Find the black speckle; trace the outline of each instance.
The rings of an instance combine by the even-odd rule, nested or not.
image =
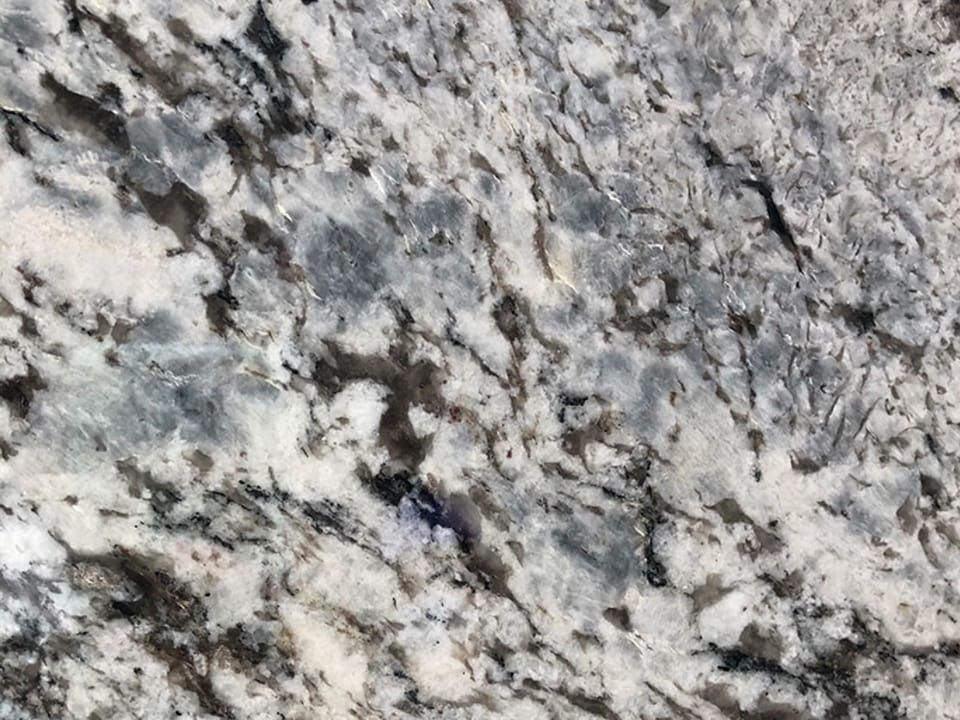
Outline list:
[[[385,464],[375,476],[369,479],[367,484],[376,496],[388,504],[398,506],[403,499],[413,491],[415,484],[411,473],[401,468],[393,468]]]
[[[98,85],[98,91],[97,99],[100,104],[116,107],[121,107],[123,97],[120,88],[115,84],[111,82],[106,82]]]
[[[370,177],[370,170],[369,161],[363,157],[353,157],[350,162],[350,170],[366,177]]]
[[[627,608],[621,606],[604,610],[603,615],[604,619],[616,627],[624,631],[629,631],[631,627],[630,614]]]
[[[234,124],[228,121],[222,121],[215,129],[217,136],[224,141],[231,150],[240,150],[246,148],[246,143]]]
[[[12,415],[19,418],[25,418],[29,411],[36,392],[47,388],[46,384],[40,376],[38,371],[32,366],[28,366],[27,375],[18,375],[0,382],[0,398],[6,402]]]
[[[663,3],[658,0],[643,0],[646,5],[654,14],[658,19],[663,17],[671,9],[669,5]]]
[[[270,21],[265,12],[262,2],[258,2],[256,10],[250,23],[247,28],[246,33],[247,38],[257,45],[276,67],[280,63],[289,47],[288,43],[279,33]]]
[[[239,307],[239,302],[230,289],[229,284],[225,284],[222,288],[215,292],[202,296],[206,306],[206,316],[211,327],[217,334],[224,336],[228,330],[234,327],[234,322],[231,316],[231,312]]]
[[[743,184],[755,190],[763,198],[768,218],[770,229],[776,233],[785,247],[790,251],[794,258],[798,270],[802,270],[802,265],[800,249],[796,243],[792,232],[786,222],[779,207],[773,198],[773,188],[764,180],[744,180]]]
[[[729,672],[760,672],[775,673],[782,672],[782,669],[776,664],[751,655],[738,649],[727,649],[720,652],[720,661],[719,670]]]
[[[860,335],[862,335],[873,330],[876,325],[876,320],[875,313],[869,308],[864,305],[854,306],[843,303],[836,304],[832,311],[833,315],[841,318],[850,328],[854,330]]]
[[[625,476],[628,481],[638,487],[642,487],[648,479],[651,466],[651,461],[649,457],[644,456],[637,459],[629,464],[626,469]]]
[[[646,565],[645,572],[645,576],[650,585],[654,587],[663,587],[668,584],[668,580],[665,567],[656,556],[655,550],[652,542],[648,542],[645,549],[645,559]]]
[[[326,498],[315,502],[304,502],[303,512],[311,522],[315,531],[321,534],[331,534],[343,538],[348,538],[352,535],[348,530],[348,524],[347,509],[341,504]]]
[[[117,150],[126,151],[131,147],[124,121],[119,115],[101,106],[97,101],[69,89],[54,78],[48,71],[41,77],[41,85],[54,95],[54,106],[62,111],[64,124],[70,126],[91,137],[105,140]]]
[[[713,141],[701,138],[699,144],[705,156],[705,165],[709,168],[721,166],[726,164],[719,149]]]
[[[66,5],[66,13],[68,18],[68,22],[67,26],[69,31],[74,34],[82,35],[82,31],[80,21],[80,11],[75,0],[64,0],[64,4]]]
[[[419,478],[402,468],[387,464],[382,467],[376,476],[362,478],[369,489],[386,504],[397,507],[405,502],[417,512],[420,519],[431,527],[443,527],[453,531],[464,551],[474,548],[481,538],[482,519],[478,508],[468,495],[457,493],[444,497],[432,491],[421,482]]]
[[[943,99],[948,100],[952,102],[960,102],[960,99],[954,89],[950,87],[945,86],[937,88],[938,95]]]

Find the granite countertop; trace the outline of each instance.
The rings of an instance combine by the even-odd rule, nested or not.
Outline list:
[[[671,720],[960,719],[960,432],[958,181],[960,174],[960,1],[664,0],[0,0],[0,720],[331,720],[364,719]]]

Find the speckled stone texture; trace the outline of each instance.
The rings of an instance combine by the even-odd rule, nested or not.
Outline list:
[[[0,720],[266,720],[429,719],[606,720],[960,719],[960,432],[958,185],[960,146],[960,0],[658,0],[0,0]]]

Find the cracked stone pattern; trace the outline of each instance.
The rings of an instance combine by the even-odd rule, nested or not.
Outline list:
[[[947,719],[960,717],[960,517],[960,410],[958,209],[960,1],[448,0],[0,0],[0,720],[466,718],[661,720]]]

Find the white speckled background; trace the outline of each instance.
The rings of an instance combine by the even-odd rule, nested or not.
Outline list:
[[[958,233],[960,2],[743,2],[240,0],[0,0],[0,720],[345,720],[349,718],[663,720],[947,720],[960,717],[960,519],[957,514],[960,405]]]

